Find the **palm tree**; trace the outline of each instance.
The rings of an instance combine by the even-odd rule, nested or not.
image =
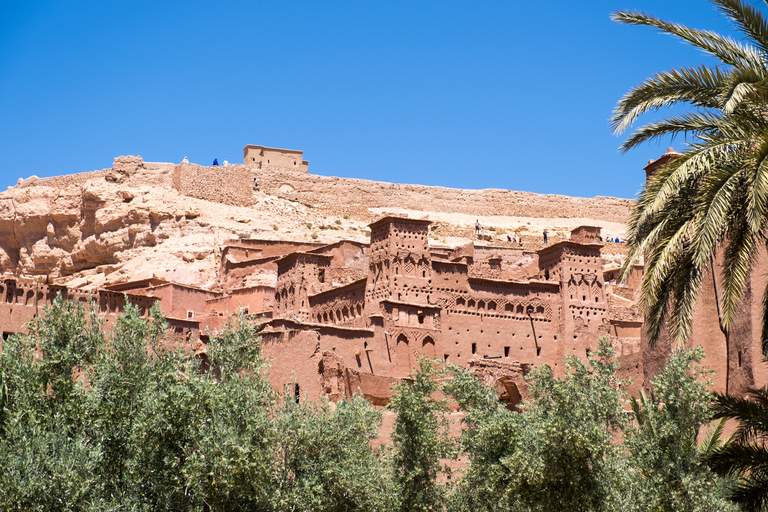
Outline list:
[[[650,177],[631,216],[628,240],[630,252],[622,272],[625,278],[634,263],[644,256],[646,260],[641,294],[650,342],[654,343],[665,326],[678,345],[690,336],[695,303],[708,270],[715,273],[714,258],[722,254],[722,296],[718,297],[718,311],[727,340],[759,248],[765,244],[768,221],[768,23],[763,6],[759,8],[738,0],[711,0],[718,10],[732,21],[739,33],[738,40],[708,31],[696,30],[661,20],[647,14],[619,11],[612,18],[621,23],[656,27],[720,59],[721,65],[683,68],[657,73],[621,98],[611,118],[614,131],[621,134],[642,114],[681,104],[692,108],[688,112],[645,125],[633,132],[620,148],[625,151],[650,140],[682,134],[688,141],[684,151]],[[729,396],[726,379],[726,394],[715,396],[715,418],[735,419],[739,425],[733,437],[723,445],[708,451],[711,468],[722,475],[739,475],[737,483],[730,488],[731,499],[749,511],[768,510],[768,389],[751,390],[746,398]],[[768,354],[768,288],[763,292],[762,351]]]
[[[627,277],[632,265],[645,256],[645,271],[641,292],[641,304],[646,312],[647,331],[652,345],[666,326],[673,341],[680,345],[690,335],[695,303],[708,269],[714,271],[715,254],[722,254],[722,291],[718,305],[725,337],[731,329],[759,247],[765,242],[768,219],[768,23],[763,9],[738,0],[711,0],[718,10],[731,20],[740,34],[738,40],[709,31],[692,29],[637,12],[618,11],[611,16],[616,22],[654,27],[702,50],[720,60],[720,65],[681,68],[657,73],[627,93],[618,103],[611,118],[614,133],[623,133],[642,114],[681,104],[691,107],[690,111],[647,124],[634,131],[620,147],[623,152],[651,140],[682,135],[687,141],[684,151],[650,178],[631,215],[628,234],[629,252],[622,274]],[[768,324],[764,313],[762,335],[763,352],[768,351]],[[764,311],[768,308],[768,293],[763,295]]]

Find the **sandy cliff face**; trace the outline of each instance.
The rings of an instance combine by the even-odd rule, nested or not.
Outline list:
[[[183,195],[173,185],[174,165],[143,162],[140,157],[118,157],[111,170],[41,179],[30,178],[0,194],[0,271],[40,276],[76,287],[96,287],[108,283],[154,276],[208,288],[216,286],[220,242],[235,237],[331,242],[342,239],[367,241],[366,224],[385,213],[427,218],[434,222],[430,244],[456,246],[470,240],[491,245],[507,245],[507,234],[518,233],[528,248],[535,249],[544,229],[549,229],[552,242],[579,224],[599,225],[612,236],[621,235],[632,201],[612,198],[583,199],[496,190],[470,191],[293,174],[272,171],[259,173],[260,187],[249,191],[252,200],[249,206],[236,206]],[[477,219],[486,227],[483,238],[475,236],[473,226]],[[217,169],[217,173],[244,172],[243,165]],[[615,247],[616,258],[620,259],[622,247]]]
[[[103,180],[95,179],[80,185],[72,185],[62,189],[46,186],[15,187],[0,195],[0,264],[3,268],[31,274],[70,275],[76,272],[101,266],[125,263],[125,257],[131,250],[144,247],[153,247],[171,238],[202,231],[202,227],[191,221],[200,214],[194,207],[181,207],[173,201],[165,201],[163,197],[149,188],[137,189],[121,184],[111,184]]]

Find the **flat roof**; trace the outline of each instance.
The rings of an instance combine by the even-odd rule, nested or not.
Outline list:
[[[263,324],[266,327],[272,327],[273,324],[278,325],[282,323],[287,327],[287,324],[291,324],[297,326],[297,330],[317,330],[322,329],[333,330],[337,330],[349,332],[357,332],[369,334],[374,334],[375,330],[367,328],[334,325],[311,322],[301,322],[286,318],[274,318],[267,321]],[[262,333],[269,334],[283,332],[275,329],[270,330],[263,330]],[[301,329],[298,327],[308,327],[307,329]]]
[[[368,227],[372,228],[381,224],[392,222],[404,222],[402,221],[418,224],[424,224],[428,225],[433,222],[429,220],[417,219],[413,219],[405,217],[393,216],[386,216],[369,224]]]
[[[592,247],[600,249],[605,245],[601,242],[581,242],[575,241],[568,239],[570,240],[563,240],[543,248],[537,250],[536,253],[539,254],[549,252],[556,248],[560,248],[566,246],[566,245],[584,247]]]
[[[171,282],[164,279],[153,277],[147,278],[117,283],[108,284],[101,287],[101,289],[112,291],[120,291],[130,289],[142,288],[150,285],[154,287],[166,284],[170,284]]]
[[[362,284],[365,285],[367,281],[367,277],[364,277],[357,280],[338,286],[330,288],[312,295],[308,295],[308,298],[315,299],[322,296],[327,294],[331,295],[336,292],[342,292],[348,289],[358,287]]]
[[[393,300],[389,299],[384,299],[379,302],[383,303],[394,304],[392,305],[412,307],[418,309],[426,309],[439,310],[444,309],[440,306],[425,304],[419,304]]]
[[[301,251],[296,251],[281,257],[275,262],[279,265],[284,264],[288,262],[293,259],[305,258],[311,260],[313,259],[318,260],[322,260],[329,261],[333,259],[333,257],[327,255]]]
[[[559,287],[561,283],[558,281],[548,281],[532,279],[520,281],[516,280],[507,280],[479,277],[468,276],[468,281],[480,282],[484,282],[501,285],[527,286],[534,285],[546,285],[560,288]]]
[[[281,148],[269,147],[260,145],[256,145],[248,144],[242,149],[254,148],[265,149],[279,151],[297,153],[302,153],[303,155],[303,150],[296,150]]]

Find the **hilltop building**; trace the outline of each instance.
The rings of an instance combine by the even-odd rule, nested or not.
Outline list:
[[[308,173],[308,161],[303,160],[303,151],[275,148],[257,145],[248,145],[244,147],[244,166],[260,169],[287,170]]]

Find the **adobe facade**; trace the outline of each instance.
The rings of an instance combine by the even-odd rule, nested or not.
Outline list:
[[[244,166],[260,169],[287,170],[308,173],[308,161],[303,160],[303,151],[267,147],[258,145],[248,145],[244,147]]]
[[[583,358],[602,334],[612,336],[637,377],[643,374],[635,364],[639,352],[640,318],[613,319],[602,271],[598,228],[582,227],[574,230],[570,240],[559,242],[533,253],[510,247],[476,247],[471,243],[454,249],[429,246],[430,221],[388,216],[371,223],[370,244],[347,241],[321,244],[242,239],[229,241],[222,249],[219,291],[211,291],[150,278],[100,289],[93,297],[104,313],[114,316],[122,310],[125,295],[145,309],[157,299],[172,325],[172,334],[177,340],[206,343],[208,331],[220,328],[230,312],[240,308],[262,323],[263,353],[273,363],[270,375],[276,388],[297,385],[303,396],[338,398],[360,390],[374,403],[387,403],[390,384],[407,376],[420,354],[483,371],[485,375],[498,374],[500,394],[514,401],[525,395],[524,376],[532,365],[548,363],[561,372],[563,356],[570,353]],[[85,294],[31,282],[22,284],[10,279],[4,281],[0,317],[5,334],[18,331],[58,292],[86,301]]]

